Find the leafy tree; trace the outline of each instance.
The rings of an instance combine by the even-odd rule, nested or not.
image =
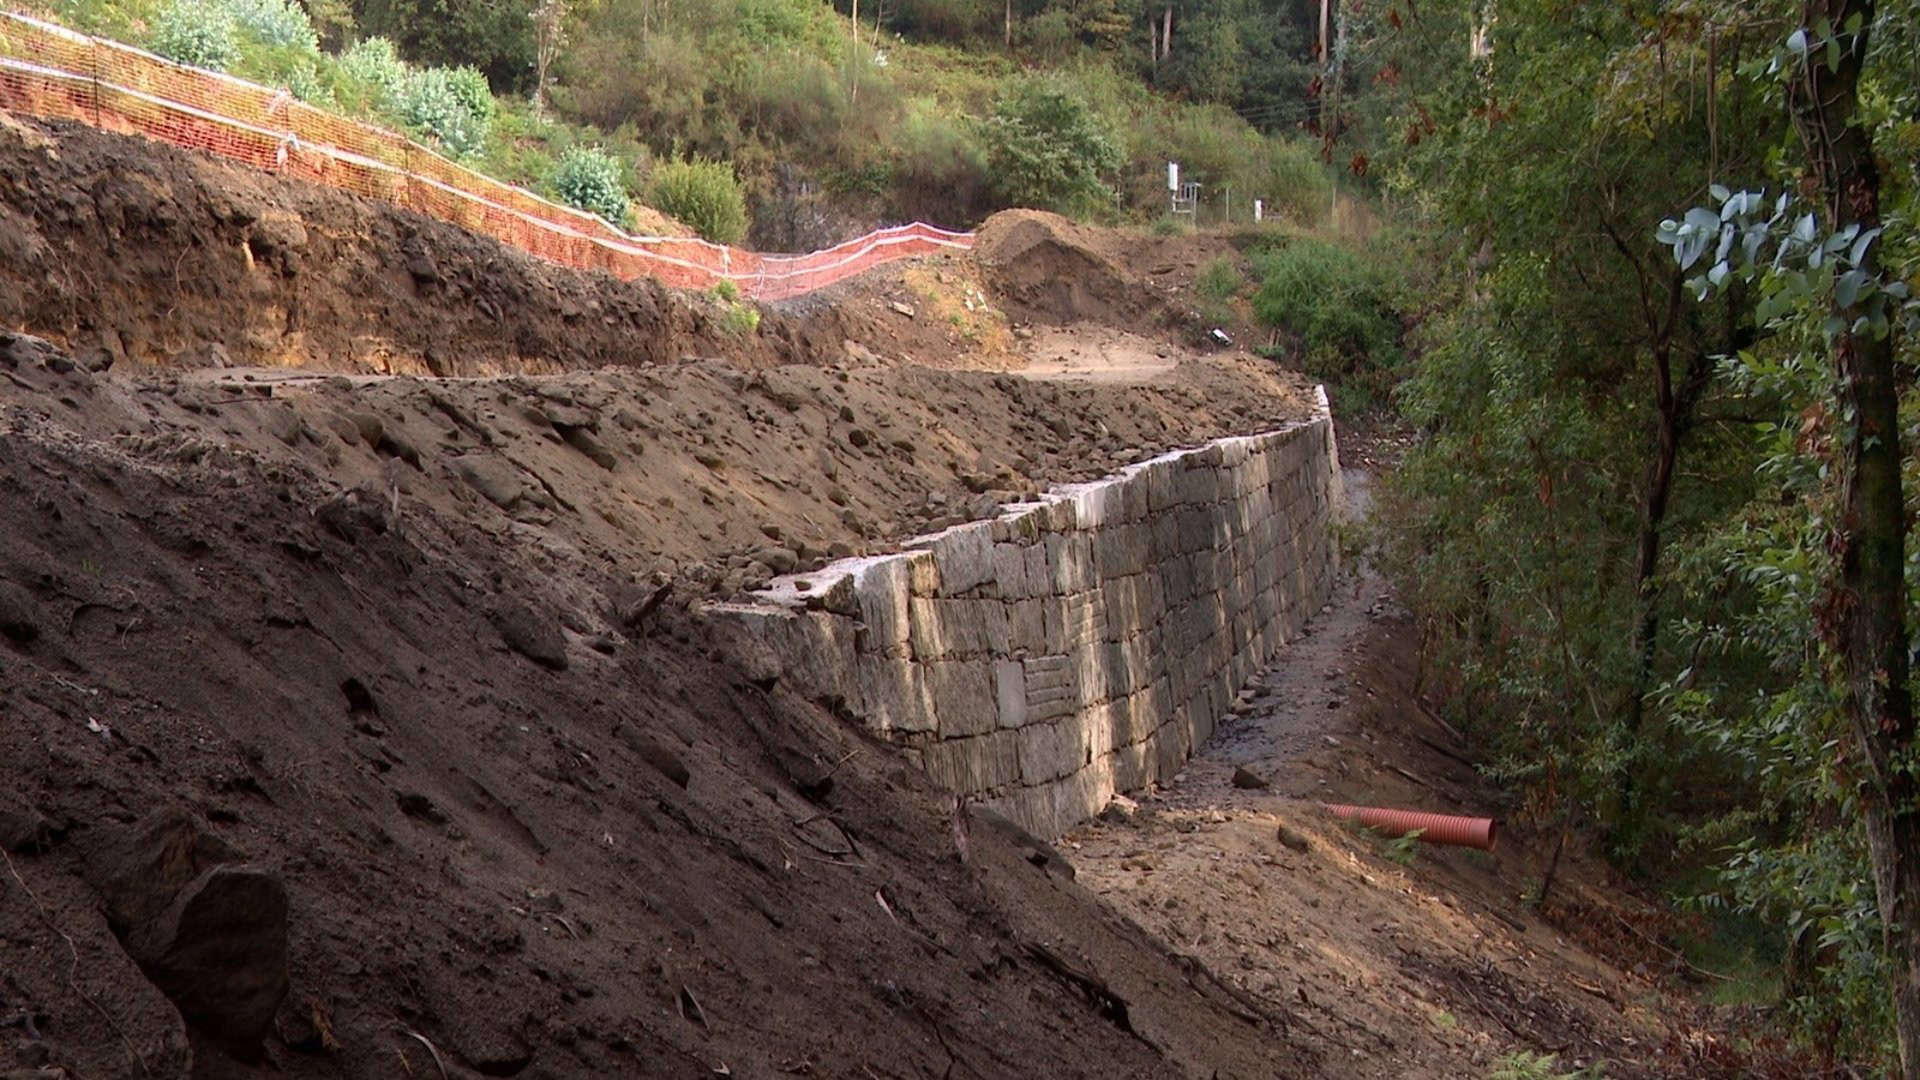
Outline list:
[[[1910,229],[1914,176],[1885,180],[1874,144],[1889,96],[1900,105],[1890,115],[1913,117],[1920,93],[1910,77],[1912,6],[1857,0],[1810,0],[1764,69],[1783,88],[1818,202],[1803,211],[1790,190],[1770,200],[1760,191],[1711,190],[1716,207],[1696,207],[1658,229],[1680,271],[1710,267],[1690,284],[1701,298],[1750,285],[1762,290],[1771,327],[1791,329],[1799,315],[1801,342],[1815,345],[1828,359],[1830,390],[1819,398],[1824,465],[1811,501],[1822,508],[1819,556],[1810,559],[1814,595],[1805,597],[1823,670],[1803,672],[1806,682],[1826,685],[1825,714],[1842,719],[1853,756],[1831,792],[1854,810],[1864,828],[1891,991],[1893,1027],[1901,1076],[1920,1077],[1920,787],[1920,734],[1913,708],[1910,625],[1915,594],[1907,555],[1909,471],[1900,444],[1913,410],[1903,410],[1900,354],[1920,327],[1920,308],[1906,279],[1917,266]],[[1900,43],[1890,55],[1875,39],[1883,31]],[[1816,713],[1808,727],[1831,730]]]
[[[1124,158],[1118,141],[1081,98],[1057,79],[1031,78],[1022,81],[997,104],[992,115],[983,122],[981,136],[998,189],[1007,202],[1073,213],[1089,212],[1112,203],[1116,194],[1106,179],[1118,170]]]
[[[535,49],[533,21],[527,17],[527,7],[516,0],[355,0],[354,19],[363,32],[389,38],[407,58],[426,65],[471,66],[485,74],[492,85],[505,89],[527,87],[534,71]]]

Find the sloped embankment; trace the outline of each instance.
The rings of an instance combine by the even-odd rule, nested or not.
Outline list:
[[[731,666],[702,627],[667,604],[615,605],[609,553],[568,538],[592,508],[587,499],[512,514],[488,500],[437,495],[447,455],[411,410],[348,437],[321,418],[271,428],[255,412],[305,408],[238,386],[193,390],[90,377],[66,356],[13,340],[0,483],[13,512],[0,516],[0,810],[10,864],[0,905],[2,1054],[89,1077],[427,1074],[544,1076],[1013,1075],[1132,1077],[1299,1074],[1312,1069],[1277,1037],[1285,1018],[1245,1007],[1220,983],[1091,900],[1034,841],[965,814],[883,745],[794,692]],[[242,894],[272,900],[277,882],[285,920],[254,919],[245,943],[223,936],[216,901]],[[462,411],[497,428],[528,421],[480,383]],[[607,472],[548,427],[525,440]]]

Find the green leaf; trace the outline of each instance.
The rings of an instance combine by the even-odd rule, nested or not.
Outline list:
[[[1855,268],[1841,275],[1835,282],[1835,303],[1843,309],[1852,307],[1860,297],[1863,289],[1868,287],[1870,279],[1864,271]]]
[[[1849,262],[1857,267],[1864,259],[1868,249],[1872,243],[1882,232],[1882,228],[1876,227],[1865,232],[1856,238],[1849,254]]]

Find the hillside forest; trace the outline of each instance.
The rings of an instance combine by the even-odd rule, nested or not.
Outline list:
[[[1768,1010],[1745,1044],[1751,1075],[1920,1075],[1920,780],[1911,664],[1920,564],[1914,545],[1920,249],[1920,4],[1912,0],[1340,0],[207,0],[50,0],[52,17],[406,128],[476,167],[623,221],[633,200],[668,211],[711,238],[770,248],[817,247],[880,221],[916,218],[963,227],[1014,204],[1169,231],[1166,160],[1205,184],[1197,226],[1230,230],[1246,261],[1207,267],[1195,302],[1246,312],[1270,333],[1266,353],[1326,380],[1346,421],[1411,436],[1364,536],[1421,626],[1421,683],[1508,797],[1508,818],[1611,861],[1622,885],[1669,901],[1688,963],[1713,1003]],[[1381,224],[1363,237],[1327,226],[1334,195],[1368,204]],[[1277,220],[1255,230],[1246,209],[1257,196]],[[1551,868],[1532,899],[1552,904]]]

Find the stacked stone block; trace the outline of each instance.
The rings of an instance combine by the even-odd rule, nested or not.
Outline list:
[[[1105,481],[1057,488],[1038,502],[1008,506],[1000,516],[916,539],[900,554],[847,560],[771,583],[759,604],[708,607],[756,678],[781,678],[851,714],[906,752],[938,783],[1004,813],[1040,835],[1052,837],[1098,811],[1115,791],[1135,790],[1178,771],[1226,714],[1237,690],[1295,635],[1330,592],[1336,558],[1330,529],[1338,496],[1338,466],[1330,418],[1323,412],[1312,421],[1156,457]]]

